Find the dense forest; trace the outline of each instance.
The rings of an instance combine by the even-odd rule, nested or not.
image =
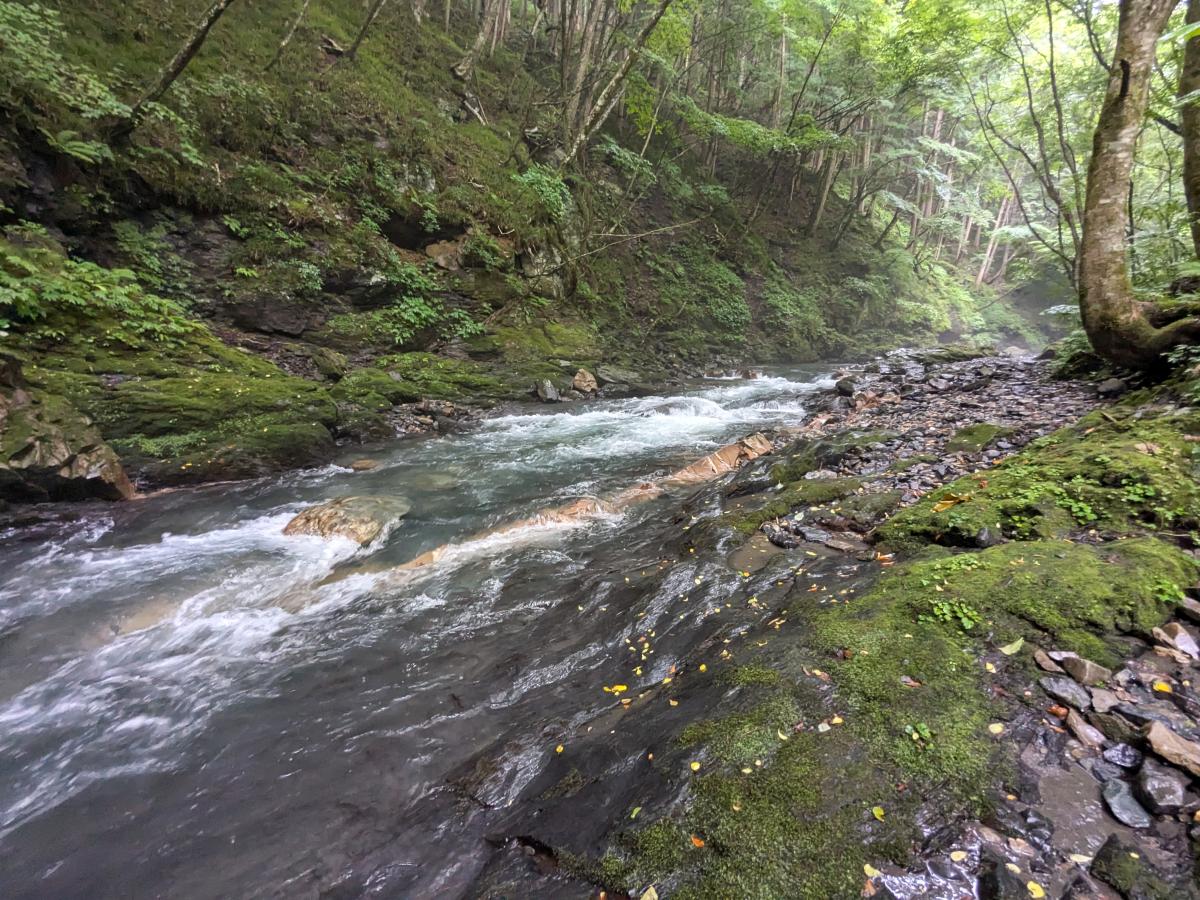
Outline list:
[[[1200,0],[54,0],[0,0],[0,843],[3,896],[1018,898],[1200,897],[1200,694],[1195,693],[1200,613]]]

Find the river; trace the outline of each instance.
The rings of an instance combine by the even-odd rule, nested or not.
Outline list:
[[[128,504],[84,507],[55,524],[3,534],[0,552],[0,895],[8,897],[462,896],[486,856],[480,834],[448,811],[447,778],[489,746],[504,749],[483,795],[466,800],[495,809],[516,798],[564,736],[614,702],[600,687],[631,676],[627,643],[635,633],[657,632],[644,677],[652,683],[695,641],[702,617],[679,614],[670,603],[697,583],[712,592],[737,576],[718,561],[698,559],[632,591],[656,566],[681,497],[668,497],[574,527],[531,528],[497,539],[470,543],[426,571],[400,579],[357,566],[383,567],[575,497],[607,494],[682,465],[750,431],[799,423],[812,392],[830,384],[825,367],[774,370],[761,379],[695,382],[675,395],[515,409],[464,434],[398,441],[370,453],[378,468],[359,474],[337,465],[251,482],[159,493]],[[413,509],[376,547],[281,534],[290,517],[312,503],[346,494],[403,495]]]

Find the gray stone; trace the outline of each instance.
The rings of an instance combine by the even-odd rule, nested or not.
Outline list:
[[[1091,700],[1087,690],[1074,681],[1066,678],[1056,677],[1044,677],[1039,680],[1039,684],[1045,692],[1055,699],[1081,710],[1088,710],[1091,705]]]
[[[539,400],[545,403],[559,402],[561,398],[558,390],[549,379],[543,379],[538,381],[535,388],[535,392]]]
[[[1123,393],[1128,389],[1126,382],[1119,378],[1114,377],[1101,382],[1097,387],[1097,392],[1102,396],[1106,397],[1119,395]]]
[[[1103,746],[1106,741],[1104,734],[1089,724],[1074,710],[1070,710],[1067,715],[1066,722],[1068,728],[1081,743],[1090,748],[1097,749]]]
[[[1200,658],[1200,647],[1195,638],[1184,626],[1177,622],[1170,622],[1160,628],[1155,628],[1153,633],[1156,639],[1185,654],[1193,659]]]
[[[1093,707],[1098,713],[1105,713],[1119,705],[1120,701],[1116,694],[1104,688],[1092,687],[1090,691]]]
[[[852,397],[855,392],[856,386],[855,380],[849,376],[838,380],[835,384],[835,389],[841,396]]]
[[[1125,743],[1117,743],[1105,750],[1102,755],[1105,760],[1118,766],[1128,769],[1136,769],[1142,762],[1144,758],[1142,753],[1135,748]]]
[[[1178,812],[1186,801],[1186,782],[1181,774],[1157,763],[1153,760],[1146,760],[1135,781],[1134,790],[1139,800],[1154,813],[1160,815],[1168,815]]]
[[[1119,766],[1103,760],[1092,760],[1090,764],[1092,774],[1098,781],[1105,782],[1117,778],[1124,778],[1128,773]]]
[[[1033,657],[1037,665],[1045,671],[1057,674],[1063,674],[1064,670],[1041,648],[1036,648],[1033,653]]]
[[[1149,814],[1137,801],[1129,784],[1123,781],[1114,779],[1103,783],[1102,795],[1112,815],[1119,821],[1132,828],[1145,828],[1150,826],[1153,820]]]
[[[1064,670],[1080,683],[1086,685],[1092,685],[1104,682],[1111,678],[1112,672],[1108,669],[1082,657],[1074,657],[1062,660],[1061,665]]]

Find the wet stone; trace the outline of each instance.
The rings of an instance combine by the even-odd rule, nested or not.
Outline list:
[[[1093,708],[1100,713],[1105,713],[1119,705],[1120,701],[1116,694],[1111,691],[1101,688],[1092,688],[1090,691]]]
[[[1178,812],[1185,802],[1186,783],[1182,775],[1175,771],[1159,764],[1152,760],[1147,760],[1138,774],[1135,784],[1135,792],[1139,800],[1155,814],[1166,815]]]
[[[1045,677],[1039,680],[1039,684],[1045,692],[1055,699],[1081,710],[1087,710],[1091,705],[1091,699],[1086,689],[1074,681],[1066,678],[1054,677]]]
[[[1146,828],[1152,824],[1152,818],[1134,797],[1132,789],[1128,783],[1120,780],[1114,779],[1104,783],[1102,795],[1112,815],[1119,821],[1132,828]]]
[[[1070,710],[1066,718],[1067,727],[1078,740],[1087,747],[1096,748],[1102,747],[1105,742],[1104,734],[1089,724],[1074,710]]]
[[[1104,760],[1126,769],[1136,769],[1143,761],[1143,754],[1135,748],[1125,743],[1117,743],[1105,750],[1102,754]]]
[[[1086,685],[1093,685],[1107,681],[1112,676],[1112,672],[1108,669],[1082,657],[1065,658],[1061,663],[1061,667],[1073,678],[1081,684]]]
[[[1101,760],[1092,760],[1090,770],[1093,776],[1099,781],[1104,782],[1114,779],[1120,779],[1127,775],[1126,770],[1117,765]]]
[[[1063,674],[1064,670],[1043,650],[1039,648],[1034,650],[1033,657],[1037,665],[1045,671],[1057,674]]]

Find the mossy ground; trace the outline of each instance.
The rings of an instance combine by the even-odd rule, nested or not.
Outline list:
[[[1090,413],[1073,425],[1039,439],[1026,450],[983,472],[954,481],[897,515],[878,530],[882,543],[895,548],[912,548],[931,541],[947,545],[972,546],[982,529],[1014,539],[1063,537],[1079,529],[1102,529],[1124,533],[1157,530],[1186,533],[1200,528],[1200,445],[1185,438],[1200,431],[1200,415],[1195,410],[1176,412],[1125,405]],[[938,512],[935,507],[948,501],[957,501]]]

